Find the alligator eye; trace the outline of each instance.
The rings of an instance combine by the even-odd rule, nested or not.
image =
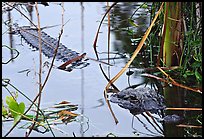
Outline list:
[[[136,100],[138,99],[134,96],[130,96],[130,99],[132,100]]]
[[[123,98],[125,100],[129,99],[131,97],[128,95],[124,95]]]

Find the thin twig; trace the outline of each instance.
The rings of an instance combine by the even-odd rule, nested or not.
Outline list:
[[[146,74],[142,74],[140,75],[145,76],[150,78],[154,78],[163,82],[165,82],[169,84],[172,84],[179,87],[189,90],[203,94],[202,93],[202,91],[198,89],[188,87],[183,85],[176,82],[171,82],[159,77],[149,74],[145,73]]]
[[[41,92],[42,91],[44,87],[48,80],[50,74],[53,66],[54,64],[54,62],[57,52],[60,42],[61,37],[63,32],[64,22],[64,4],[62,1],[62,10],[63,8],[62,13],[62,24],[61,31],[58,38],[59,38],[58,41],[57,47],[55,48],[54,55],[52,60],[51,65],[49,69],[48,73],[43,84],[41,88]],[[35,100],[39,97],[37,96],[40,96],[40,93],[39,93],[34,100]]]
[[[184,107],[180,108],[176,108],[174,107],[172,108],[169,107],[164,110],[179,110],[192,111],[202,111],[202,108],[182,108]]]
[[[107,14],[108,14],[112,7],[113,7],[119,2],[114,2],[109,8],[106,12],[102,18],[102,20],[100,22],[96,35],[93,46],[94,48],[95,53],[98,61],[99,59],[97,52],[96,47],[98,36],[100,30],[101,24],[102,26],[103,21],[105,18]]]
[[[37,28],[37,27],[25,14],[21,12],[18,8],[14,7],[8,3],[5,3],[8,5],[14,8],[15,9],[22,15],[33,25]]]
[[[37,2],[35,2],[35,6],[36,12],[38,23],[38,31],[39,45],[38,43],[39,47],[39,65],[40,63],[39,68],[39,75],[38,73],[39,77],[39,92],[38,105],[37,110],[36,117],[34,122],[30,128],[29,132],[26,134],[26,137],[28,137],[32,131],[36,123],[35,121],[37,121],[38,117],[40,104],[41,100],[42,88],[41,90],[42,82],[42,42],[41,37],[42,39],[41,35],[40,20],[40,18],[38,8]]]
[[[192,125],[178,124],[180,125],[176,125],[177,127],[188,128],[202,128],[202,126]]]
[[[53,66],[54,65],[54,61],[56,56],[60,41],[61,36],[62,36],[64,24],[62,24],[61,32],[60,33],[58,38],[59,38],[57,46],[54,51],[54,55],[52,60],[51,65],[48,71],[48,73],[43,84],[41,88],[42,88],[42,91],[44,89],[45,85],[48,80],[50,74]],[[64,15],[64,8],[63,6],[62,19]],[[34,100],[35,101],[36,101],[39,95],[39,93]],[[30,107],[31,109],[32,105],[32,103]]]
[[[102,18],[102,20],[100,22],[96,35],[93,46],[94,47],[94,51],[96,55],[98,61],[99,59],[99,58],[96,47],[98,36],[100,30],[101,24],[102,26],[103,20],[104,20],[106,16],[109,12],[111,9],[112,8],[119,2],[114,2],[108,9]],[[117,125],[118,121],[113,112],[111,108],[109,107],[111,107],[108,101],[107,102],[107,97],[105,91],[104,93],[104,97],[105,97],[109,108],[115,120],[115,121]],[[102,72],[107,80],[109,81],[109,79],[105,74],[105,72],[104,72],[102,67],[100,63],[99,65],[100,67]],[[109,84],[115,88],[117,87],[112,83]]]

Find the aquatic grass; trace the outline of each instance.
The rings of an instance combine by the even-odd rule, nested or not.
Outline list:
[[[152,46],[155,42],[157,45],[155,46],[160,46],[159,54],[157,57],[157,64],[158,68],[161,64],[164,66],[180,66],[175,77],[175,73],[172,71],[170,74],[174,75],[175,80],[179,80],[180,83],[184,83],[187,85],[192,85],[191,80],[197,79],[197,86],[202,82],[202,59],[201,61],[202,54],[202,50],[201,46],[202,40],[201,34],[202,26],[200,26],[201,22],[202,15],[196,11],[202,8],[199,3],[189,2],[182,3],[178,2],[166,2],[165,5],[165,10],[159,19],[158,24],[156,27],[156,31],[150,34],[150,43]],[[159,3],[153,3],[152,11],[155,11]],[[162,37],[162,40],[157,40],[158,37],[161,37]],[[155,38],[155,37],[159,32],[159,36]],[[167,64],[166,59],[169,59]],[[154,12],[150,15],[152,16]],[[197,8],[194,7],[197,6]]]

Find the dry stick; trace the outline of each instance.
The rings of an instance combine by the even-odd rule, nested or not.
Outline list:
[[[56,48],[55,51],[51,64],[50,68],[47,75],[45,80],[42,86],[43,89],[45,85],[48,80],[48,78],[51,72],[52,68],[54,64],[54,62],[57,52],[58,48],[60,44],[60,40],[63,33],[63,28],[66,23],[64,25],[64,4],[62,1],[62,24],[61,31],[58,38],[58,43]]]
[[[158,69],[168,78],[173,82],[176,83],[176,81],[175,81],[165,72],[159,67],[156,68]]]
[[[176,82],[171,82],[159,77],[149,74],[145,73],[146,74],[142,74],[142,76],[151,77],[149,78],[154,78],[163,82],[169,83],[177,86],[185,89],[200,93],[203,94],[201,93],[203,92],[198,89],[191,88],[183,85]]]
[[[153,67],[151,68],[136,68],[135,71],[138,72],[142,73],[145,72],[155,72],[159,71],[157,67]],[[179,68],[179,66],[172,66],[170,67],[160,67],[161,69],[166,70],[174,70]],[[129,69],[134,68],[136,67],[129,67]]]
[[[51,65],[48,71],[48,73],[42,86],[42,91],[45,85],[48,80],[50,74],[53,66],[54,65],[54,61],[56,56],[60,41],[61,37],[63,33],[63,29],[64,25],[63,22],[64,24],[63,20],[62,21],[62,26],[61,31],[58,38],[58,42],[57,46],[54,51],[54,55],[52,61],[51,60]],[[64,11],[64,7],[63,9],[62,18],[63,19]],[[38,98],[39,94],[38,94],[34,100],[36,100]]]
[[[103,21],[108,13],[111,9],[111,8],[115,6],[118,2],[114,2],[109,8],[104,15],[101,21],[100,22],[96,35],[95,40],[93,45],[95,54],[96,54],[97,60],[99,60],[99,57],[96,49],[96,45],[98,37],[99,31]],[[108,81],[109,81],[109,79],[105,74],[105,73],[102,68],[101,64],[99,64],[99,66],[103,74]],[[113,88],[114,88],[118,90],[116,86],[113,84],[111,84]],[[109,108],[110,106],[110,104],[108,103]],[[110,108],[111,112],[112,113],[113,113],[111,109]],[[104,96],[105,98],[107,97],[105,96]],[[115,119],[117,120],[116,117]],[[118,124],[118,121],[117,122]]]
[[[163,130],[158,124],[149,112],[147,112],[149,111],[145,112],[153,121],[156,125],[156,126],[152,123],[148,117],[143,114],[145,113],[141,113],[142,116],[146,118],[145,119],[149,122],[147,123],[150,123],[155,130],[159,133],[162,134],[164,133],[162,133],[163,131]],[[160,131],[155,127],[157,126],[161,131]]]
[[[174,82],[174,85],[187,89],[191,89],[188,87],[178,83],[175,81],[166,73],[159,67],[156,68],[159,69],[166,77],[167,75],[167,79],[168,77],[172,82],[173,84]],[[203,93],[199,90],[196,90],[196,92],[199,91],[199,93]],[[194,88],[192,91],[195,90]]]
[[[42,45],[41,34],[40,21],[40,17],[39,15],[37,2],[35,2],[35,6],[36,12],[38,23],[38,30],[39,46],[39,65],[40,63],[39,68],[39,74],[38,72],[39,78],[39,92],[38,105],[36,115],[36,117],[34,122],[30,128],[29,132],[26,134],[26,137],[28,137],[32,131],[36,123],[35,120],[36,122],[37,121],[39,113],[39,109],[41,100],[42,88],[41,89],[42,85]]]
[[[152,120],[163,133],[165,131],[162,129],[161,128],[155,120],[151,113],[148,111],[145,112]],[[158,130],[158,132],[159,132],[159,131]]]
[[[96,56],[97,56],[97,60],[99,60],[99,57],[97,53],[96,46],[97,41],[99,32],[101,26],[103,21],[105,18],[107,14],[111,9],[111,8],[115,6],[118,2],[114,2],[109,8],[104,15],[99,25],[96,35],[95,40],[93,45]]]
[[[202,108],[182,108],[184,107],[176,108],[175,107],[173,108],[168,107],[168,108],[165,109],[168,110],[182,110],[189,111],[187,110],[192,111],[202,111]]]
[[[141,49],[144,43],[144,42],[149,34],[153,25],[154,25],[154,23],[156,20],[163,7],[164,1],[161,5],[159,10],[155,16],[150,26],[145,33],[136,50],[134,51],[133,55],[123,69],[113,78],[111,80],[107,85],[105,88],[104,93],[105,99],[108,105],[112,115],[114,119],[116,124],[118,123],[118,121],[114,114],[112,110],[109,102],[107,98],[107,91],[112,83],[113,83],[122,75],[132,62],[137,55],[138,53]]]
[[[62,10],[63,8],[62,13],[62,23],[61,32],[60,32],[57,46],[55,49],[53,58],[51,64],[50,68],[49,69],[48,73],[44,82],[41,88],[41,92],[42,91],[46,83],[47,82],[52,69],[54,62],[56,56],[60,41],[63,31],[64,23],[64,18],[63,20],[64,14],[64,5],[62,1]],[[36,100],[40,94],[41,93],[39,93],[34,100],[35,102]]]
[[[177,126],[177,127],[190,128],[202,128],[202,126],[190,125],[180,124],[175,126]]]
[[[84,53],[81,55],[76,57],[71,59],[72,60],[69,60],[58,67],[58,69],[60,69],[65,70],[67,65],[68,65],[74,62],[75,61],[79,60],[85,57],[86,55],[86,53]]]

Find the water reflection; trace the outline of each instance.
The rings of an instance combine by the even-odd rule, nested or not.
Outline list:
[[[85,98],[84,91],[84,77],[85,79],[84,75],[84,71],[82,68],[81,73],[81,112],[80,117],[81,115],[80,124],[80,131],[81,137],[84,137],[84,123],[85,125],[84,120],[84,98],[85,100],[84,96]],[[80,3],[81,9],[81,51],[83,54],[84,50],[84,46],[85,48],[84,43],[84,36],[85,38],[84,33],[84,9],[83,2]]]
[[[115,39],[113,43],[114,43],[114,50],[118,51],[122,53],[127,53],[130,57],[135,50],[139,42],[134,40],[140,40],[147,28],[148,28],[150,15],[148,9],[142,8],[138,8],[144,3],[138,2],[131,3],[125,2],[120,2],[119,4],[115,6],[111,12],[111,20],[112,32],[114,33]],[[148,54],[144,54],[144,49],[146,48],[143,48],[139,54],[137,54],[142,56],[137,56],[136,60],[133,61],[132,65],[135,67],[144,67],[144,63],[146,63],[146,59],[145,61],[143,56],[145,56]],[[137,27],[133,27],[130,23],[130,18],[138,25]],[[145,3],[149,5],[152,3]],[[124,61],[125,63],[128,61]],[[137,12],[134,11],[137,10]]]
[[[146,119],[142,121],[140,117],[139,119],[139,116],[135,115],[133,115],[132,122],[132,128],[134,129],[133,133],[136,134],[141,134],[149,136],[153,136],[156,137],[156,136],[160,137],[162,136],[163,138],[164,134],[164,133],[162,125],[156,121],[154,119],[151,115],[150,117],[149,114],[145,115],[147,112],[146,113],[142,113],[140,116],[142,116]],[[148,132],[148,133],[141,132],[139,129],[134,127],[134,118],[136,118],[143,126]],[[149,124],[153,127],[155,131],[154,131],[150,128]],[[146,120],[147,123],[148,121],[148,126],[145,122],[145,121]]]

